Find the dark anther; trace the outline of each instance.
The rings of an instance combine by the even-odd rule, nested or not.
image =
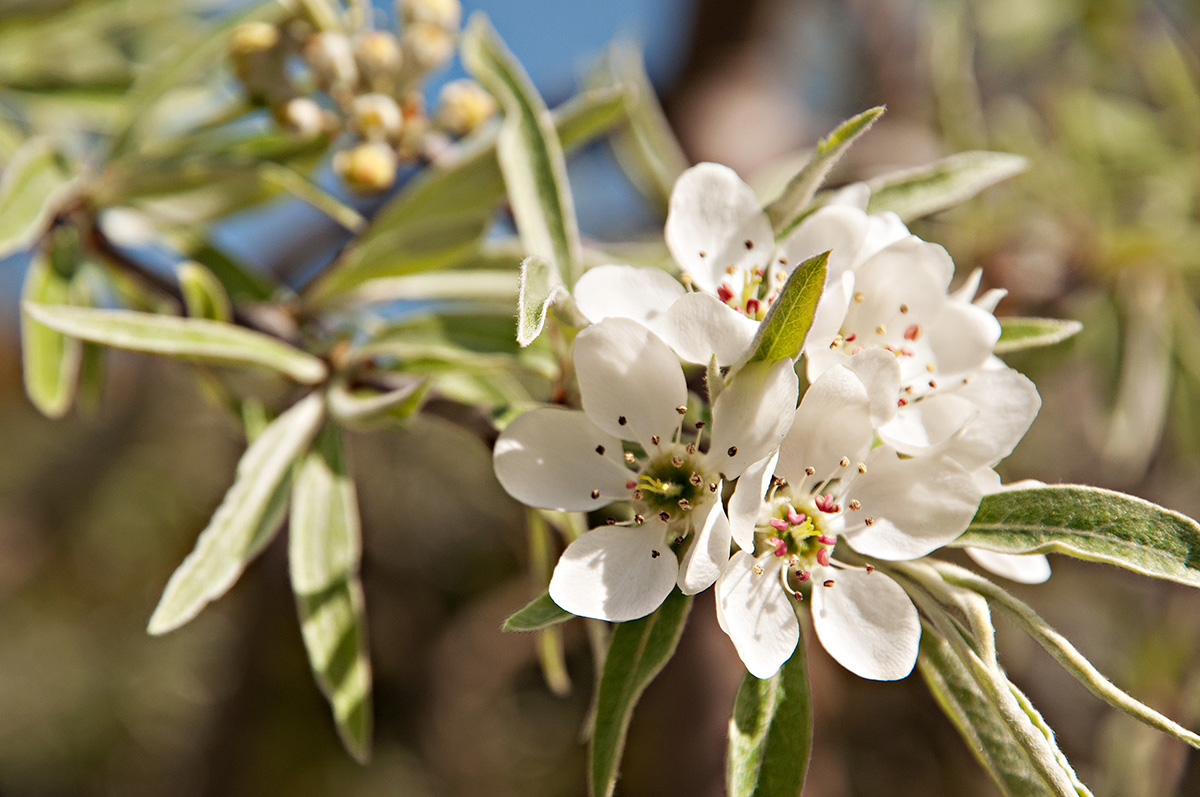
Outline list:
[[[728,456],[733,457],[737,455],[737,446],[731,446],[727,451]]]
[[[595,450],[598,455],[604,455],[606,450],[603,445],[598,445]]]
[[[657,558],[661,555],[659,551],[655,549],[656,550],[652,550],[651,554],[652,558],[656,559]]]
[[[618,424],[622,426],[626,425],[627,421],[626,417],[622,415],[618,417]]]
[[[598,499],[600,496],[600,491],[597,489],[593,489],[591,492],[591,498],[594,499]]]

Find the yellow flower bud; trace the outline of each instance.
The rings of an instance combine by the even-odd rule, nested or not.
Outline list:
[[[342,92],[352,90],[358,80],[358,71],[351,42],[344,34],[331,31],[323,31],[312,35],[306,41],[304,47],[304,56],[311,69],[317,85],[324,90],[332,92]]]
[[[378,193],[389,188],[394,184],[398,165],[396,155],[390,146],[381,142],[367,142],[358,145],[352,149],[338,153],[333,160],[334,169],[351,190],[362,193]]]
[[[370,31],[358,37],[355,43],[355,53],[361,74],[372,90],[382,92],[391,92],[395,86],[403,60],[400,44],[395,35],[385,31]]]
[[[433,25],[447,31],[452,31],[457,29],[461,23],[462,11],[460,0],[400,0],[400,15],[406,25],[421,24]]]
[[[401,110],[393,98],[385,94],[374,93],[361,95],[355,98],[351,111],[351,128],[365,139],[393,139],[398,136],[403,125]]]
[[[249,22],[236,26],[230,35],[230,52],[234,57],[268,51],[276,46],[280,40],[280,32],[274,25],[264,22]]]
[[[440,92],[436,121],[438,127],[454,136],[463,136],[473,131],[495,114],[497,107],[494,98],[475,81],[468,79],[459,79],[446,84]]]
[[[405,29],[403,39],[404,57],[410,68],[419,73],[424,73],[445,64],[454,54],[454,37],[445,28],[427,23],[415,23]]]
[[[278,121],[290,131],[307,138],[320,134],[326,128],[326,113],[317,102],[307,97],[296,97],[286,102],[277,114]]]

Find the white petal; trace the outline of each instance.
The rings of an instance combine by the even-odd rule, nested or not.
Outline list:
[[[750,465],[773,453],[791,425],[795,411],[798,392],[798,382],[792,361],[786,359],[772,363],[751,363],[740,369],[718,396],[712,407],[713,431],[709,459],[714,468],[730,479],[736,478]]]
[[[667,311],[674,302],[686,294],[684,287],[670,275],[658,268],[637,268],[625,265],[602,265],[586,271],[576,284],[574,290],[576,305],[587,319],[594,323],[609,317],[628,318],[640,322],[657,331]]]
[[[859,255],[860,260],[864,261],[878,252],[890,245],[909,236],[910,232],[900,217],[892,211],[878,214],[872,214],[869,218],[868,231]]]
[[[836,205],[847,205],[865,211],[870,198],[870,188],[865,182],[856,182],[843,187],[832,192],[825,206]]]
[[[1032,423],[1040,408],[1041,402],[1035,384],[1013,369],[1006,368],[1002,370],[984,370],[972,374],[967,383],[956,389],[955,395],[972,402],[979,410],[978,416],[946,447],[945,452],[970,470],[993,465],[1012,452]]]
[[[860,677],[875,680],[896,680],[906,677],[913,669],[917,656],[921,630],[918,613],[907,594],[890,578],[877,571],[869,574],[860,570],[835,570],[831,568],[818,568],[813,570],[813,582],[811,607],[815,631],[823,646],[839,664]],[[822,586],[827,580],[833,580],[833,587]]]
[[[799,638],[799,624],[791,605],[792,598],[785,593],[779,578],[778,563],[769,563],[762,575],[754,574],[755,560],[751,554],[743,551],[735,554],[716,585],[719,616],[748,672],[761,679],[771,678],[794,652]]]
[[[630,495],[626,482],[634,475],[623,463],[623,450],[621,441],[597,428],[583,412],[559,408],[541,408],[520,415],[502,432],[495,445],[493,465],[498,481],[511,496],[528,505],[565,511],[589,511]],[[590,497],[593,490],[599,490],[599,498]]]
[[[731,365],[745,354],[759,327],[758,323],[730,307],[711,294],[696,292],[683,296],[670,307],[661,326],[663,338],[684,361],[707,364],[715,353],[719,366]]]
[[[696,509],[696,537],[680,564],[677,584],[685,594],[694,594],[707,588],[715,582],[730,559],[731,534],[730,525],[720,501],[718,488],[717,495],[705,505]]]
[[[674,408],[687,403],[686,382],[677,358],[668,346],[648,328],[628,319],[611,318],[582,330],[575,340],[574,361],[584,410],[595,424],[609,433],[625,439],[636,439],[648,445],[651,436],[657,435],[666,440],[672,438],[681,418]]]
[[[665,525],[653,520],[640,527],[601,527],[587,532],[567,547],[555,568],[549,587],[550,596],[559,606],[575,615],[618,622],[636,619],[655,611],[674,587],[679,564],[673,552],[663,544]]]
[[[855,292],[862,295],[862,300],[849,304],[843,329],[858,336],[864,346],[874,337],[876,328],[881,324],[893,324],[899,315],[898,309],[902,304],[908,308],[908,319],[936,319],[947,302],[945,291],[953,272],[953,262],[942,247],[922,241],[914,236],[909,236],[890,245],[863,262],[856,273]]]
[[[855,465],[865,456],[871,444],[873,434],[870,411],[870,402],[865,386],[857,376],[844,366],[835,366],[827,371],[806,391],[791,428],[781,445],[777,472],[802,492],[817,481],[826,479],[841,468],[840,462],[845,456]],[[816,472],[810,478],[805,471],[809,466]]]
[[[889,560],[907,560],[925,555],[957,538],[966,528],[977,510],[982,494],[973,477],[953,460],[941,455],[900,460],[890,448],[883,446],[871,452],[866,461],[867,473],[855,481],[845,500],[856,499],[862,504],[860,510],[844,515],[848,522],[864,523],[869,516],[873,524],[845,531],[845,537],[853,548],[863,554]]]
[[[1051,574],[1050,563],[1044,554],[1026,554],[1022,555],[1001,553],[972,547],[964,547],[965,552],[978,564],[991,572],[1016,582],[1026,584],[1040,584],[1048,580]]]
[[[895,355],[882,348],[867,349],[847,358],[845,362],[846,366],[860,378],[867,390],[870,401],[872,422],[877,427],[886,423],[897,414],[897,398],[901,384],[901,371]]]
[[[1007,289],[997,288],[991,288],[973,302],[975,306],[983,310],[994,314],[996,308],[1000,302],[1008,293]]]
[[[830,254],[827,264],[827,282],[840,279],[842,274],[852,269],[859,261],[859,253],[866,237],[869,223],[867,214],[860,209],[847,205],[826,205],[806,217],[780,246],[780,252],[788,261],[784,269],[789,273],[805,260],[828,250]]]
[[[744,272],[765,266],[774,251],[773,231],[752,189],[730,168],[712,163],[701,163],[686,170],[677,180],[671,195],[665,230],[666,242],[675,260],[684,271],[691,275],[699,289],[714,294],[725,277],[725,269],[731,265]]]
[[[826,286],[817,306],[804,347],[809,382],[815,382],[818,377],[833,364],[842,361],[836,358],[830,359],[829,355],[841,355],[841,352],[833,351],[830,346],[842,328],[854,290],[855,275],[849,272],[841,275],[839,279],[831,280],[827,279]]]
[[[737,481],[734,491],[729,500],[728,511],[732,537],[742,550],[753,551],[753,537],[754,529],[766,492],[774,473],[778,457],[776,453],[750,466]]]
[[[955,302],[948,302],[936,319],[925,330],[926,340],[936,358],[937,368],[943,374],[955,374],[977,369],[987,362],[1000,335],[1000,325],[993,314],[974,305]]]
[[[880,439],[902,453],[915,456],[928,453],[940,446],[978,417],[980,411],[972,402],[952,392],[934,394],[908,404],[897,411],[894,418],[878,430]]]
[[[982,268],[975,268],[968,276],[961,286],[950,294],[951,298],[960,302],[971,303],[974,299],[980,285],[982,276]]]

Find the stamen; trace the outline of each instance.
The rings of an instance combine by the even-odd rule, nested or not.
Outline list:
[[[830,556],[828,548],[822,548],[818,550],[816,555],[817,561],[820,565],[828,567],[830,563]]]
[[[874,522],[874,518],[871,516],[869,516],[864,519],[864,522],[866,526],[871,526]]]
[[[677,456],[673,455],[670,460],[672,465],[677,468],[682,467],[683,463],[683,460]]]
[[[864,474],[868,471],[865,463],[858,463],[857,469],[860,474]]]
[[[640,514],[634,514],[634,524],[641,526],[644,522],[644,516]]]
[[[875,329],[876,334],[881,335],[886,334],[886,328],[884,325],[880,325]]]
[[[625,452],[624,457],[625,461],[629,464],[633,464],[637,461],[635,455],[631,452]]]
[[[716,482],[711,482],[708,486],[710,492],[715,493],[717,490],[718,486]]]
[[[843,456],[839,462],[840,466],[844,468],[849,466],[850,462],[849,458]]]
[[[856,333],[851,333],[846,335],[844,339],[847,342],[853,342],[857,337]]]
[[[606,525],[612,526],[616,525],[617,521],[616,518],[607,518],[605,522],[606,522]]]
[[[653,445],[659,445],[661,438],[657,435],[651,435],[651,441]]]
[[[915,341],[921,336],[922,329],[919,325],[913,324],[906,328],[903,336],[906,340]]]
[[[814,498],[814,503],[819,511],[826,513],[831,514],[841,511],[841,507],[835,503],[832,494],[827,493],[823,495],[819,495]]]
[[[776,557],[784,557],[787,553],[787,543],[782,539],[775,537],[771,537],[766,541],[775,547],[773,552]]]
[[[803,596],[801,592],[797,591],[793,591],[792,596],[798,601],[803,601]]]
[[[683,511],[689,511],[691,508],[690,502],[686,499],[679,499],[678,504]]]
[[[811,575],[808,571],[802,570],[798,570],[796,573],[796,577],[799,582],[804,583],[810,579]]]
[[[659,512],[659,519],[664,522],[669,522],[670,518],[670,514],[665,511]]]
[[[728,303],[733,298],[734,294],[731,288],[726,284],[723,283],[717,287],[718,298],[724,303]]]
[[[696,472],[692,472],[689,478],[690,483],[695,486],[700,486],[703,480]]]
[[[651,557],[652,559],[656,559],[661,555],[659,551],[656,549],[652,549],[651,553]]]
[[[781,265],[787,265],[788,261],[789,260],[785,257],[782,256],[778,258],[778,263]]]
[[[699,430],[703,429],[706,425],[707,424],[703,421],[698,421],[695,425],[695,429]]]
[[[928,384],[930,388],[936,389],[937,388],[937,384],[936,380],[929,380]]]
[[[731,446],[727,451],[728,456],[733,457],[737,455],[738,450],[736,446]]]
[[[681,415],[685,415],[687,411],[686,405],[680,405],[675,408],[676,412]]]
[[[805,513],[797,513],[793,507],[788,507],[787,520],[791,525],[801,525],[806,521],[807,517]]]
[[[925,367],[928,372],[932,373],[936,371],[936,365],[932,362],[928,362]]]
[[[865,299],[865,294],[860,291],[856,291],[853,296],[853,300],[857,303],[862,303]]]
[[[705,251],[699,251],[698,253],[699,257],[704,258],[708,255]]]
[[[856,499],[852,499],[849,503],[850,510],[855,511],[861,509],[861,503]]]
[[[871,574],[875,571],[875,567],[871,564],[867,564],[865,567],[867,574]]]
[[[787,521],[777,518],[773,518],[768,521],[768,523],[771,527],[779,531],[786,531],[789,527]]]
[[[595,450],[597,454],[603,456],[606,450],[603,445],[598,445]]]
[[[908,312],[909,311],[909,307],[905,304],[902,303],[899,308],[901,313],[904,314]]]
[[[626,425],[627,424],[627,420],[626,416],[623,416],[623,415],[618,417],[618,424],[622,426]]]
[[[811,476],[815,475],[815,468],[811,466],[805,467],[805,472],[807,476]]]
[[[695,443],[689,443],[686,450],[689,455],[695,455],[697,448]]]
[[[836,538],[832,536],[823,534],[817,537],[819,542],[825,545],[832,545],[836,544]]]
[[[756,575],[760,576],[764,574],[764,570],[762,566],[756,563],[752,568],[752,572]]]
[[[834,586],[835,582],[832,578],[823,582],[823,587],[830,588]]]
[[[907,405],[907,400],[903,398],[899,398],[897,401],[897,406],[899,407],[903,407]]]
[[[635,489],[632,494],[632,500],[642,500],[643,494],[640,489]]]
[[[637,485],[637,481],[632,479],[626,481],[625,485],[627,489],[632,489],[630,490],[636,489]]]
[[[753,241],[749,239],[745,239],[744,244],[746,249],[749,250],[753,249]]]
[[[600,491],[597,489],[592,489],[590,495],[593,500],[600,498]]]

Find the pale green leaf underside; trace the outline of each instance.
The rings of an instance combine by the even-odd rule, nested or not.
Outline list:
[[[552,600],[547,592],[534,599],[529,603],[506,619],[502,625],[501,630],[511,632],[530,632],[540,630],[554,626],[573,618],[573,615],[560,607]]]
[[[199,538],[195,548],[171,577],[147,630],[154,635],[166,633],[190,621],[210,602],[224,594],[236,581],[246,566],[261,550],[277,530],[287,507],[293,464],[304,454],[317,432],[323,417],[323,397],[313,392],[271,423],[254,441],[239,461],[234,482]]]
[[[198,263],[189,261],[179,264],[175,269],[188,315],[193,318],[209,320],[224,323],[231,323],[233,314],[231,301],[221,282],[209,269]]]
[[[371,719],[370,703],[371,673],[366,643],[365,607],[357,574],[361,552],[361,529],[355,489],[347,465],[342,439],[335,425],[326,425],[297,469],[292,494],[288,552],[291,580],[310,663],[320,688],[330,702],[339,734],[349,752],[364,763],[370,755]]]
[[[518,318],[517,341],[522,346],[528,346],[539,336],[545,324],[547,314],[557,295],[565,292],[558,272],[549,262],[532,255],[521,263],[517,307]]]
[[[413,378],[410,384],[386,392],[353,390],[342,381],[336,380],[330,385],[327,398],[330,414],[339,421],[350,425],[365,424],[386,419],[402,420],[410,416],[418,409],[430,386],[429,380]]]
[[[338,299],[338,304],[355,305],[401,301],[424,301],[487,302],[503,303],[510,309],[516,297],[519,276],[515,268],[504,270],[480,269],[465,271],[448,271],[379,278],[367,281]],[[510,262],[515,266],[521,258],[517,257]]]
[[[1146,575],[1200,587],[1200,526],[1192,519],[1139,498],[1093,487],[1070,485],[1057,485],[1002,492],[985,496],[968,530],[952,544],[956,546],[972,546],[1005,553],[1060,553],[1087,560],[1110,563]]]
[[[24,309],[37,321],[70,336],[113,347],[198,362],[235,366],[261,366],[277,371],[301,383],[316,384],[325,379],[328,371],[323,361],[284,342],[261,333],[228,324],[200,319],[188,319],[141,312],[40,305],[26,302]]]
[[[869,182],[871,196],[867,209],[869,213],[894,212],[907,222],[953,207],[973,197],[985,189],[1023,171],[1027,166],[1026,158],[1013,154],[984,151],[969,151],[956,154],[927,165],[882,176]]]
[[[794,797],[800,794],[807,770],[812,743],[813,719],[804,642],[802,637],[796,650],[780,671],[770,680],[761,680],[747,673],[738,691],[730,723],[726,773],[726,784],[728,797]]]
[[[16,151],[0,173],[0,259],[33,243],[49,224],[54,208],[55,199],[68,189],[68,178],[60,166],[55,152],[44,139],[30,139]]]
[[[812,321],[824,287],[829,251],[808,259],[796,267],[790,275],[763,320],[749,348],[751,354],[747,362],[772,362],[782,359],[793,359],[799,356]]]
[[[1069,319],[1054,319],[1027,317],[1007,317],[999,319],[1001,327],[1001,335],[994,349],[997,354],[1001,354],[1028,349],[1053,345],[1068,339],[1082,330],[1082,323]]]
[[[589,758],[589,786],[591,797],[610,797],[613,793],[630,720],[635,706],[644,690],[672,656],[680,638],[693,599],[675,589],[658,610],[645,618],[619,624],[614,629],[597,689],[596,708]]]
[[[28,313],[22,311],[21,326],[22,360],[25,389],[30,400],[39,411],[51,418],[61,417],[68,411],[73,403],[78,383],[83,354],[83,343],[35,321]],[[32,261],[26,274],[22,292],[22,301],[48,305],[66,304],[71,298],[71,279],[55,268],[48,256],[39,253]]]

